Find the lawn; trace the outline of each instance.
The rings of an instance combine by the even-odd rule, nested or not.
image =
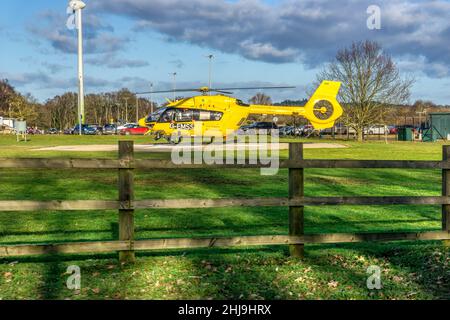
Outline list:
[[[0,299],[450,299],[450,250],[438,242],[396,242],[335,245],[306,245],[306,259],[300,261],[290,258],[286,247],[266,247],[201,250],[177,250],[139,253],[135,265],[118,265],[117,254],[13,258],[0,260]],[[136,238],[141,239],[172,237],[288,234],[288,208],[278,208],[246,208],[167,210],[141,210],[136,213]],[[257,197],[287,197],[287,170],[280,170],[279,175],[262,177],[259,170],[156,170],[136,173],[136,199],[151,199]],[[66,212],[0,213],[0,244],[35,243],[118,239],[117,212],[92,211],[88,212]],[[391,231],[428,231],[441,229],[441,215],[439,206],[345,206],[341,207],[306,207],[305,212],[305,233]],[[0,170],[0,200],[58,200],[117,199],[117,173],[113,171]],[[306,170],[306,196],[385,195],[440,195],[441,172],[434,170],[312,170]],[[340,159],[380,159],[439,160],[442,156],[442,143],[429,144],[392,142],[388,144],[376,141],[361,144],[341,141],[348,149],[305,149],[305,158]],[[85,153],[42,151],[36,149],[50,146],[92,144],[117,144],[118,137],[31,137],[31,141],[16,143],[14,137],[0,136],[0,157],[52,157],[117,158],[115,152],[89,152]],[[366,269],[373,264],[382,269],[382,290],[368,290]],[[73,291],[66,288],[67,266],[76,265],[81,268],[81,290]],[[138,153],[137,158],[168,158],[168,154]],[[149,143],[148,137],[131,137],[137,143]],[[285,150],[280,156],[288,157]]]

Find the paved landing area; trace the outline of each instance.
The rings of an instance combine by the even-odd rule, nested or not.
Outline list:
[[[213,145],[192,146],[190,147],[181,145],[159,144],[155,144],[135,145],[135,152],[171,152],[175,150],[186,150],[187,147],[192,151],[196,151],[208,148],[208,149],[213,147],[219,149],[230,150],[234,149],[241,150],[245,149],[248,150],[258,150],[258,144],[254,143],[248,144],[224,145],[223,144],[219,145],[211,144]],[[71,152],[69,151],[78,152],[113,152],[119,150],[117,145],[75,145],[73,146],[61,146],[41,148],[34,150],[41,151],[58,151]],[[307,149],[331,149],[348,148],[345,145],[336,143],[305,143],[304,148]],[[270,144],[267,145],[273,150],[286,150],[289,148],[288,143],[280,143],[277,147]]]

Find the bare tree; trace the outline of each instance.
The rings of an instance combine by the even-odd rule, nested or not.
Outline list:
[[[57,96],[47,101],[43,108],[48,118],[46,122],[50,127],[55,128],[62,130],[72,127],[77,121],[77,93],[66,93],[61,96]]]
[[[8,80],[0,80],[0,114],[7,117],[11,116],[11,106],[9,102],[10,101],[12,97],[16,96],[17,94],[14,88],[9,84]]]
[[[26,120],[30,123],[35,124],[38,116],[38,113],[36,109],[37,105],[33,99],[29,96],[25,97],[19,94],[11,96],[8,100],[8,102],[11,112],[11,116],[20,120]]]
[[[257,93],[255,96],[250,99],[250,103],[252,104],[259,105],[271,105],[272,103],[272,101],[270,97],[262,93]]]
[[[410,89],[415,80],[412,79],[402,78],[397,67],[390,56],[384,52],[378,43],[369,41],[353,43],[351,47],[338,51],[335,60],[326,67],[317,77],[318,82],[325,80],[334,80],[343,82],[339,97],[345,108],[343,119],[344,123],[357,131],[358,141],[363,141],[363,131],[365,127],[384,121],[386,117],[386,107],[389,105],[396,105],[406,103],[410,96]]]
[[[27,120],[31,124],[38,126],[55,128],[62,130],[72,127],[78,122],[77,117],[77,94],[69,92],[54,97],[48,100],[43,104],[38,103],[34,98],[29,95],[21,95],[5,80],[0,80],[0,116],[7,117],[9,116]],[[113,92],[90,94],[86,95],[86,119],[87,123],[98,124],[102,125],[116,122],[127,118],[134,120],[136,119],[136,104],[139,103],[139,115],[142,117],[147,115],[158,106],[155,102],[151,102],[145,98],[139,98],[138,102],[136,94],[127,89],[123,89]]]

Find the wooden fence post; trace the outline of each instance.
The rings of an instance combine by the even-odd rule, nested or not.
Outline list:
[[[134,210],[133,206],[134,196],[134,173],[131,165],[134,159],[134,145],[133,141],[119,141],[119,160],[129,163],[128,168],[119,169],[119,200],[121,203],[121,208],[119,211],[119,240],[124,241],[130,241],[130,250],[126,251],[119,251],[119,261],[122,263],[129,263],[135,261],[135,252],[133,251],[134,231]]]
[[[450,169],[442,169],[442,195],[447,197],[450,196]],[[450,232],[450,204],[443,204],[442,207],[442,230],[445,231]],[[450,146],[446,144],[443,148],[443,161],[450,161]],[[444,240],[444,245],[450,246],[450,240]]]
[[[304,206],[289,206],[289,236],[304,236]],[[289,199],[297,199],[304,196],[304,169],[290,168],[289,171]],[[303,160],[303,143],[289,143],[289,160]],[[290,253],[291,257],[304,258],[304,244],[298,245],[290,245]]]

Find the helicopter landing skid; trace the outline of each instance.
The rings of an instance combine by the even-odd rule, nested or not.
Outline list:
[[[176,145],[180,144],[183,140],[183,137],[181,136],[177,137],[175,140],[170,137],[171,136],[166,136],[165,138],[169,144]],[[211,137],[208,141],[203,140],[202,143],[202,145],[210,145],[214,143],[215,141],[215,137]]]

